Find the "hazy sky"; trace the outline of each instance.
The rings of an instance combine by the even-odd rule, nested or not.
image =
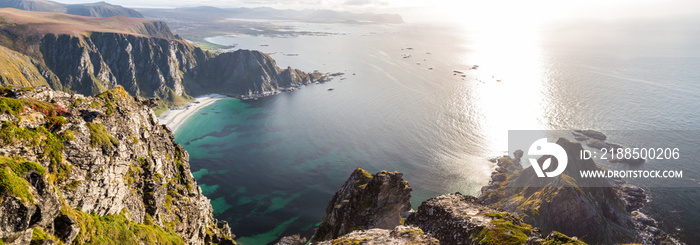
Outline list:
[[[198,6],[235,7],[258,7],[265,6],[283,9],[324,9],[343,10],[355,12],[384,12],[401,14],[408,21],[428,18],[435,19],[455,19],[465,22],[473,21],[494,23],[518,21],[528,25],[577,18],[608,20],[631,18],[654,18],[678,16],[700,16],[700,1],[688,0],[584,0],[577,1],[567,0],[422,0],[248,0],[185,0],[181,1],[159,0],[104,0],[110,3],[122,5],[129,7],[175,7]],[[80,3],[98,1],[82,0],[57,0],[66,3]]]

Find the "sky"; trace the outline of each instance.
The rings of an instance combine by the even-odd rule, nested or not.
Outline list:
[[[399,14],[408,21],[417,21],[425,19],[468,22],[487,22],[491,25],[496,25],[500,22],[517,22],[521,25],[536,25],[574,19],[590,19],[600,21],[609,21],[633,18],[664,18],[676,16],[700,16],[700,1],[692,0],[582,0],[578,1],[568,0],[409,0],[222,0],[183,0],[179,1],[165,0],[104,0],[110,3],[136,8],[141,7],[178,7],[201,6],[230,7],[271,7],[281,9],[327,9],[356,12],[393,13]],[[79,3],[92,2],[98,0],[57,0],[66,3]]]

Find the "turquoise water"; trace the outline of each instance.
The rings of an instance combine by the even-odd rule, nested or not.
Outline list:
[[[216,217],[228,221],[241,244],[268,244],[281,236],[299,233],[309,237],[320,220],[332,195],[357,166],[373,172],[385,170],[402,172],[413,188],[412,202],[415,207],[428,198],[454,191],[475,195],[487,181],[494,167],[487,159],[507,151],[507,129],[564,129],[581,128],[606,129],[699,129],[700,113],[700,52],[696,44],[700,38],[691,36],[683,39],[643,38],[656,37],[656,33],[635,33],[612,39],[599,32],[585,42],[560,33],[521,32],[515,31],[496,33],[470,32],[458,26],[444,27],[421,25],[355,25],[290,23],[299,29],[334,32],[338,35],[286,37],[243,36],[210,38],[218,44],[238,44],[237,48],[256,49],[272,54],[280,67],[292,66],[306,71],[345,72],[344,76],[329,83],[308,85],[299,90],[253,101],[224,99],[204,108],[185,122],[175,134],[176,140],[188,150],[193,173],[203,191],[212,201]],[[668,230],[680,229],[679,234],[689,239],[700,233],[700,215],[695,211],[700,205],[698,188],[670,188],[652,192],[653,201],[648,208],[650,213],[663,219],[663,227]],[[700,177],[694,163],[698,153],[689,153],[684,163],[690,178]]]

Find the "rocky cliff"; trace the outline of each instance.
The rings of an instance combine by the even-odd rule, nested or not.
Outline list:
[[[202,244],[206,243],[233,244],[232,235],[226,223],[213,219],[211,203],[201,192],[190,171],[187,152],[174,142],[173,136],[167,127],[159,125],[153,111],[144,105],[152,101],[132,98],[122,87],[118,87],[91,97],[54,91],[45,87],[22,89],[6,87],[0,89],[0,239],[7,244],[41,244],[48,241],[79,244],[105,243],[118,244]]]
[[[459,193],[442,195],[423,202],[415,212],[410,209],[410,189],[407,182],[402,180],[402,174],[383,171],[373,175],[358,168],[332,198],[321,223],[312,240],[312,244],[491,244],[586,244],[576,239],[568,237],[558,232],[552,232],[544,238],[540,233],[540,229],[532,226],[506,211],[491,207],[472,196],[465,196]]]
[[[268,55],[258,51],[242,50],[238,50],[234,52],[224,53],[201,63],[193,77],[194,82],[189,84],[190,90],[200,93],[221,93],[222,90],[231,95],[240,95],[246,97],[255,97],[273,94],[286,90],[292,90],[303,85],[318,81],[323,82],[328,79],[326,75],[317,72],[311,73],[307,73],[300,70],[289,67],[282,69],[277,66],[275,60]]]
[[[336,238],[356,230],[363,230],[375,228],[384,229],[392,229],[400,223],[402,216],[406,217],[411,209],[410,196],[411,189],[407,182],[402,179],[402,174],[396,172],[392,173],[383,171],[373,175],[359,168],[354,171],[346,182],[335,194],[329,203],[324,216],[312,240],[321,241]]]
[[[602,169],[591,160],[582,160],[578,155],[583,148],[580,143],[570,141],[561,137],[556,143],[564,148],[569,158],[567,168],[561,175],[554,178],[538,178],[532,168],[523,169],[520,165],[522,151],[516,152],[514,159],[506,156],[497,159],[498,168],[492,175],[492,181],[482,189],[480,200],[491,206],[503,209],[518,215],[526,222],[542,228],[543,232],[559,231],[569,235],[577,236],[588,242],[605,244],[643,241],[645,244],[666,242],[672,239],[658,229],[655,221],[649,219],[637,210],[646,202],[646,196],[640,188],[628,185],[622,180],[611,181],[607,179],[584,179],[579,177],[579,170],[593,170]],[[556,165],[556,158],[552,162]]]
[[[291,68],[281,69],[270,56],[257,51],[240,50],[235,52],[217,55],[200,49],[174,35],[164,22],[151,20],[121,17],[101,18],[81,17],[63,14],[43,13],[3,9],[7,17],[0,21],[0,44],[21,56],[15,60],[26,60],[25,64],[31,64],[26,72],[15,72],[10,75],[0,74],[3,85],[14,85],[23,80],[34,81],[31,85],[49,84],[55,90],[80,93],[84,95],[95,95],[121,84],[131,96],[158,97],[160,105],[155,111],[160,112],[169,107],[181,105],[194,96],[212,92],[245,98],[263,96],[294,89],[302,85],[327,80],[327,76],[318,72],[308,73]],[[39,75],[42,79],[29,79]]]

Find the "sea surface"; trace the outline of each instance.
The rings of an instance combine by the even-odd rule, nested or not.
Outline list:
[[[204,193],[212,200],[215,216],[228,221],[240,244],[268,244],[286,235],[297,234],[310,237],[321,219],[330,198],[355,168],[360,167],[373,173],[383,170],[402,172],[413,189],[412,200],[414,208],[426,199],[450,192],[477,195],[495,167],[488,159],[506,153],[508,129],[592,129],[677,130],[672,135],[683,135],[682,130],[700,130],[700,36],[697,31],[578,29],[535,31],[522,30],[474,31],[462,25],[403,24],[395,25],[310,24],[286,22],[298,30],[315,31],[320,35],[290,36],[224,36],[208,38],[212,42],[268,52],[282,69],[288,66],[307,71],[342,72],[346,74],[328,83],[307,85],[296,91],[256,100],[223,99],[201,110],[185,122],[175,134],[176,140],[188,150],[193,173]],[[700,239],[700,184],[695,186],[690,178],[700,179],[699,152],[685,151],[675,167],[684,169],[684,187],[650,188],[652,201],[644,210],[661,221],[663,228],[689,241]],[[664,137],[656,140],[671,147],[680,144],[700,146],[697,138]],[[628,145],[643,145],[645,138],[632,135],[609,135],[612,141]]]

